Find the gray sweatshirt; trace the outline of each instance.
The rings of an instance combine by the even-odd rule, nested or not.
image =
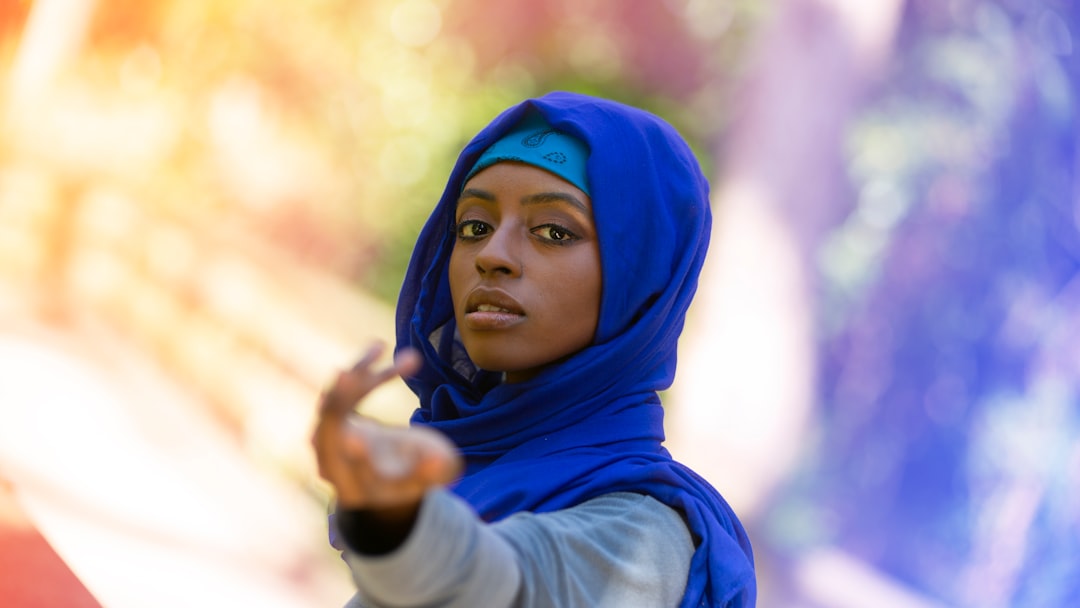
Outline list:
[[[464,500],[441,488],[427,493],[412,532],[402,545],[384,556],[366,556],[347,549],[343,552],[359,591],[347,605],[351,608],[498,608],[509,607],[532,608],[604,607],[621,608],[676,606],[682,598],[695,545],[680,513],[648,496],[622,492],[601,496],[571,508],[543,514],[519,513],[492,525],[482,522]]]

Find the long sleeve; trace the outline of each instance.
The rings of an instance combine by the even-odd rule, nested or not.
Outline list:
[[[417,606],[451,608],[480,606],[534,608],[575,606],[608,607],[677,605],[683,593],[694,548],[689,532],[677,512],[649,497],[630,493],[615,493],[599,497],[572,508],[545,514],[520,513],[492,526],[481,522],[464,501],[444,490],[434,490],[425,497],[416,525],[406,542],[393,552],[380,556],[363,556],[346,549],[345,556],[360,592],[348,606],[371,608]]]
[[[378,556],[366,556],[346,549],[344,556],[359,590],[358,596],[348,605],[369,608],[422,606],[427,607],[462,608],[481,606],[510,606],[520,584],[520,576],[511,547],[487,526],[482,525],[468,505],[445,490],[431,490],[425,497],[414,528],[403,544],[392,552]]]

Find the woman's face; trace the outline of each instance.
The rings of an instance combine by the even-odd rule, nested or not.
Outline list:
[[[544,367],[577,352],[591,343],[598,323],[601,292],[601,263],[590,198],[574,185],[542,169],[520,163],[500,162],[477,173],[466,183],[456,209],[456,239],[449,263],[449,278],[456,319],[463,344],[474,364],[484,370],[505,372],[507,382],[519,382],[533,376]]]

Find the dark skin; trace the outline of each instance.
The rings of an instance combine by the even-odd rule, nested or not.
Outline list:
[[[455,313],[464,344],[474,363],[486,370],[505,372],[507,382],[522,381],[585,347],[592,341],[598,321],[601,284],[599,249],[590,199],[583,191],[551,173],[522,163],[503,162],[482,170],[466,183],[456,209],[457,238],[448,270]],[[392,530],[404,540],[417,516],[421,500],[428,489],[451,482],[462,472],[461,458],[454,444],[437,432],[424,427],[398,428],[383,426],[354,412],[356,405],[376,387],[396,376],[409,376],[420,370],[421,356],[414,351],[402,351],[392,366],[379,368],[375,364],[383,349],[375,346],[351,369],[340,374],[320,402],[318,420],[312,439],[320,475],[335,487],[339,510],[364,510],[365,518],[384,530]]]
[[[415,520],[422,497],[430,487],[448,484],[460,474],[461,460],[455,446],[438,432],[425,428],[395,428],[382,425],[355,412],[354,407],[375,388],[394,377],[411,375],[420,368],[421,357],[413,351],[402,352],[391,366],[380,368],[375,364],[385,347],[376,344],[349,370],[340,373],[320,401],[318,421],[312,436],[320,476],[330,482],[336,491],[338,508],[350,510],[364,509],[375,520],[407,530]]]

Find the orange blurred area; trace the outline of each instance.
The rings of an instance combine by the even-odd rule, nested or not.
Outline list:
[[[2,375],[3,406],[0,410],[0,470],[25,514],[28,532],[40,534],[101,604],[111,606],[204,604],[208,598],[220,598],[223,603],[258,603],[279,606],[310,606],[342,603],[349,593],[336,556],[324,546],[324,509],[297,485],[263,465],[202,401],[110,329],[74,321],[60,330],[44,326],[6,324],[0,337],[0,357],[5,363]],[[35,584],[48,585],[52,578],[37,578]]]
[[[75,608],[96,608],[100,606],[36,529],[15,499],[9,487],[0,484],[0,598],[4,599],[6,605],[30,607],[69,606]],[[38,584],[39,581],[50,581],[47,585]]]
[[[256,605],[288,607],[342,605],[352,592],[346,568],[326,541],[326,488],[316,478],[307,440],[314,403],[323,384],[371,341],[393,339],[391,307],[341,275],[364,278],[388,231],[359,231],[358,225],[401,222],[394,205],[364,208],[345,203],[381,199],[401,181],[401,165],[428,162],[387,142],[389,133],[426,125],[371,123],[360,138],[342,125],[356,119],[339,99],[318,98],[338,82],[359,83],[354,36],[324,34],[346,3],[270,15],[255,3],[159,3],[43,0],[0,7],[0,48],[3,131],[0,146],[0,476],[10,485],[5,521],[4,559],[42,564],[17,586],[0,585],[0,606],[84,605],[129,606]],[[401,421],[413,407],[401,383],[379,390],[364,406],[372,416]],[[421,63],[399,45],[398,72]],[[361,176],[341,163],[357,163],[377,176]],[[62,602],[39,594],[68,588]],[[356,7],[354,19],[366,19],[368,7]],[[373,238],[341,238],[350,231]],[[275,20],[295,20],[283,31]],[[409,36],[411,21],[396,35]]]
[[[864,86],[886,60],[903,1],[866,4],[851,0],[762,3],[703,0],[623,2],[452,0],[305,0],[285,4],[245,0],[7,0],[0,5],[0,484],[0,606],[79,605],[118,607],[218,605],[294,607],[342,605],[352,593],[348,571],[326,541],[327,487],[317,479],[308,440],[314,404],[324,384],[374,340],[394,342],[393,304],[413,242],[461,147],[476,129],[512,103],[557,87],[610,97],[660,113],[684,133],[713,179],[718,230],[686,345],[688,357],[669,401],[672,451],[717,485],[750,526],[795,466],[814,423],[812,257],[798,246],[818,204],[839,199],[835,182],[847,121]],[[797,562],[791,573],[813,605],[935,606],[849,554],[824,548]],[[375,392],[362,411],[384,421],[404,422],[416,400],[399,381]],[[11,559],[44,563],[30,591],[3,566]],[[758,565],[764,606],[775,566],[763,550]],[[17,594],[67,589],[73,599],[60,604]],[[22,534],[16,546],[1,535]]]

